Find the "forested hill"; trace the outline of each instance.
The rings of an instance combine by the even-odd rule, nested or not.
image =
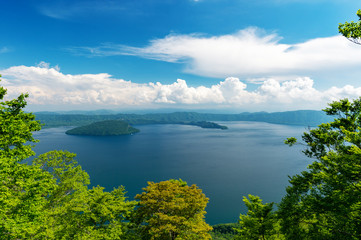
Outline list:
[[[100,136],[121,135],[131,134],[139,132],[139,130],[130,126],[127,122],[123,121],[115,120],[106,120],[104,121],[103,121],[92,123],[88,125],[77,127],[70,130],[66,131],[66,134],[73,135],[81,135]]]
[[[283,124],[307,126],[316,126],[324,122],[328,122],[334,118],[327,115],[323,111],[303,110],[298,111],[279,112],[271,113],[263,112],[251,113],[229,114],[215,114],[207,113],[185,112],[165,113],[143,114],[104,114],[106,115],[96,114],[92,115],[88,114],[62,114],[47,112],[43,112],[35,113],[37,120],[40,120],[44,127],[71,126],[81,126],[98,121],[111,120],[123,120],[131,124],[152,124],[156,123],[163,124],[171,123],[184,124],[191,122],[210,121],[255,121],[279,124]]]

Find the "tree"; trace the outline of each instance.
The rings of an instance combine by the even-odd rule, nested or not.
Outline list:
[[[361,97],[351,102],[347,99],[333,102],[324,111],[329,115],[335,116],[334,121],[321,124],[316,128],[304,133],[302,138],[306,147],[303,154],[316,160],[308,166],[308,170],[294,176],[290,180],[290,186],[286,189],[287,193],[280,204],[278,213],[281,219],[282,230],[288,239],[361,239],[361,115]],[[298,141],[294,138],[285,140],[291,146]]]
[[[351,41],[357,44],[361,44],[361,10],[359,9],[356,14],[359,18],[359,21],[355,23],[356,22],[350,21],[352,22],[346,22],[343,24],[339,24],[339,31],[343,36],[347,38]]]
[[[46,211],[48,217],[47,222],[43,227],[43,231],[47,232],[51,232],[55,239],[65,238],[68,239],[120,239],[125,233],[127,229],[126,219],[134,208],[135,202],[130,202],[126,201],[124,188],[120,187],[110,192],[103,192],[104,188],[98,186],[91,189],[87,189],[90,183],[88,174],[84,171],[74,158],[76,154],[65,151],[50,151],[34,159],[33,164],[39,168],[49,172],[56,181],[56,185],[53,191],[46,197],[48,201],[44,211]]]
[[[204,220],[205,209],[208,199],[196,185],[188,186],[187,183],[181,180],[169,180],[157,183],[149,182],[143,193],[136,196],[139,201],[139,205],[135,212],[134,221],[138,225],[142,239],[159,239],[163,240],[167,239],[171,240],[178,239],[210,239],[209,233],[212,229]]]
[[[213,230],[212,231],[210,234],[211,234],[212,239],[217,240],[234,240],[238,234],[239,224],[237,223],[226,223],[224,224],[220,224],[212,225]]]
[[[277,231],[277,220],[276,215],[273,211],[273,207],[274,203],[269,203],[263,204],[261,199],[258,196],[248,195],[249,200],[244,196],[243,201],[248,209],[247,215],[240,215],[240,221],[239,219],[240,229],[234,229],[239,232],[240,239],[260,240],[273,239],[281,239]]]
[[[33,155],[32,145],[27,143],[36,143],[31,132],[40,130],[40,126],[39,122],[35,120],[35,116],[30,113],[26,113],[22,110],[26,105],[27,94],[22,94],[16,99],[6,101],[2,101],[8,91],[0,86],[0,183],[0,236],[4,239],[18,239],[33,238],[39,231],[44,222],[44,214],[43,209],[46,204],[46,200],[43,195],[48,195],[55,187],[55,183],[50,174],[30,165],[24,164],[20,164],[21,161]]]
[[[35,120],[35,115],[30,113],[26,113],[22,110],[27,104],[25,100],[28,96],[28,94],[22,94],[16,99],[11,100],[7,101],[3,101],[7,91],[6,89],[0,86],[0,153],[0,157],[4,157],[11,158],[17,161],[23,160],[35,154],[32,150],[33,145],[27,144],[24,143],[33,143],[38,142],[33,138],[32,133],[34,131],[39,131],[41,127],[39,122]]]

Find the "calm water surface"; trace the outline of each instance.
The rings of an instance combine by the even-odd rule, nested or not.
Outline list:
[[[59,128],[45,129],[33,135],[40,140],[35,149],[36,153],[40,154],[52,150],[67,150],[77,154],[77,160],[90,175],[92,185],[100,185],[109,190],[120,185],[125,186],[129,199],[133,199],[135,195],[142,192],[142,188],[147,186],[147,181],[158,182],[164,180],[181,178],[191,184],[199,186],[210,200],[207,209],[206,221],[210,224],[237,222],[240,212],[245,213],[246,209],[242,201],[242,197],[251,194],[258,195],[266,202],[279,202],[285,193],[285,188],[288,183],[288,175],[293,175],[305,169],[310,160],[303,156],[300,147],[289,147],[282,143],[288,137],[298,137],[305,131],[305,127],[280,125],[256,122],[217,122],[228,127],[228,130],[210,129],[203,129],[195,126],[177,125],[142,125],[136,126],[141,132],[133,135],[105,137],[75,136],[66,135],[65,131],[70,128]]]

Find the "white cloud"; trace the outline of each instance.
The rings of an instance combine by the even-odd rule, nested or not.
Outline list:
[[[229,77],[217,84],[207,87],[203,86],[193,87],[188,86],[185,80],[179,79],[171,84],[152,83],[144,84],[135,83],[121,79],[116,79],[105,73],[72,75],[61,73],[58,67],[52,67],[44,61],[37,66],[16,66],[0,71],[3,76],[1,84],[8,89],[9,97],[13,98],[26,91],[31,95],[28,101],[30,105],[62,105],[68,109],[78,109],[86,106],[94,109],[101,108],[122,108],[135,106],[147,108],[151,106],[164,107],[181,106],[185,108],[190,107],[203,107],[216,108],[227,107],[247,109],[251,111],[257,110],[279,111],[291,109],[320,109],[326,106],[327,102],[347,97],[355,98],[361,95],[361,89],[348,85],[341,88],[332,87],[323,91],[316,90],[313,84],[313,80],[307,77],[279,82],[273,79],[266,79],[256,90],[250,91],[245,83],[234,77]]]
[[[361,47],[354,44],[340,36],[313,39],[297,44],[287,44],[281,43],[282,38],[276,34],[268,34],[257,28],[248,28],[233,34],[218,36],[205,36],[198,34],[181,35],[173,34],[169,35],[164,38],[152,40],[148,46],[138,47],[110,44],[106,44],[92,48],[87,47],[73,48],[74,52],[91,56],[130,55],[161,61],[185,63],[185,71],[191,73],[203,76],[224,78],[230,76],[253,79],[261,77],[275,77],[295,75],[302,76],[308,76],[315,73],[324,74],[336,73],[347,67],[347,73],[360,72],[361,58]]]
[[[327,96],[316,90],[313,86],[313,80],[307,77],[303,78],[298,78],[295,80],[285,81],[281,83],[273,79],[268,79],[259,87],[259,91],[262,95],[267,96],[268,99],[272,99],[282,103],[287,103],[295,101],[315,102],[316,103],[320,102],[323,98],[327,98]]]

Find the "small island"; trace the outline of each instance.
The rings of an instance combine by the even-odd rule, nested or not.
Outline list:
[[[191,125],[198,126],[202,128],[214,128],[224,130],[228,129],[228,127],[226,126],[220,125],[216,123],[212,122],[204,121],[193,122],[195,121],[187,123],[187,125]]]
[[[106,121],[101,121],[92,123],[88,125],[84,126],[77,127],[70,130],[66,131],[66,134],[71,135],[77,135],[98,136],[109,136],[124,135],[131,134],[139,132],[139,130],[131,126],[126,122],[121,120],[104,120]]]

